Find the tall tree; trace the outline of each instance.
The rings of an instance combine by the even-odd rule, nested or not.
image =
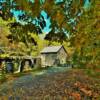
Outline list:
[[[100,65],[100,61],[99,63],[100,57],[99,58],[100,53],[100,49],[99,51],[100,45],[100,27],[99,29],[100,25],[100,10],[99,6],[100,4],[99,0],[93,0],[91,3],[91,7],[90,9],[85,11],[80,19],[80,23],[78,23],[77,27],[77,31],[73,33],[75,34],[73,36],[71,39],[72,46],[76,47],[75,48],[75,52],[73,56],[75,56],[72,58],[76,58],[73,60],[79,64],[79,62],[87,65],[87,66],[91,65],[91,67],[95,67]]]
[[[41,31],[45,26],[45,21],[43,17],[43,16],[40,15],[41,11],[43,10],[47,12],[49,18],[50,16],[51,20],[51,29],[53,30],[52,34],[55,33],[56,29],[55,31],[52,29],[57,28],[59,28],[59,31],[61,31],[62,34],[62,30],[64,27],[64,30],[70,32],[68,33],[72,33],[75,29],[75,26],[77,22],[78,16],[79,18],[79,13],[81,13],[81,9],[83,4],[82,1],[84,0],[64,0],[57,2],[55,1],[57,0],[34,0],[33,2],[30,0],[10,0],[8,1],[2,2],[2,7],[1,11],[2,11],[2,16],[6,16],[3,13],[7,12],[5,14],[10,17],[8,17],[6,18],[12,17],[8,15],[10,14],[9,13],[11,14],[11,10],[21,10],[25,12],[24,14],[18,16],[19,20],[23,20],[27,22],[28,23],[32,23],[34,19],[36,23],[37,21],[38,23],[38,28],[36,27],[39,31],[40,29],[39,33],[41,33]],[[5,7],[9,8],[9,10],[5,9],[3,11],[3,8],[7,8]],[[37,26],[37,23],[34,24]],[[55,25],[54,23],[56,23],[56,27]],[[59,34],[61,32],[57,33]],[[65,37],[67,36],[65,35],[64,35]],[[60,39],[60,34],[59,37]],[[42,21],[41,19],[42,17]]]

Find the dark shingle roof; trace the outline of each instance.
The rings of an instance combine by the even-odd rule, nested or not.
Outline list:
[[[40,52],[43,53],[56,53],[62,48],[62,44],[61,46],[52,46],[46,47]]]

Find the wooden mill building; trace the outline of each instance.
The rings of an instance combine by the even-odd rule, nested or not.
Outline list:
[[[68,58],[68,54],[65,48],[63,47],[65,46],[60,45],[62,46],[53,46],[45,47],[41,52],[41,65],[45,67],[48,66],[57,66],[63,64],[65,64]]]

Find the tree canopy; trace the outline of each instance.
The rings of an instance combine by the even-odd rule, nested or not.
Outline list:
[[[99,0],[58,0],[60,1],[54,0],[6,0],[1,0],[0,3],[0,16],[2,20],[7,22],[8,23],[4,26],[8,28],[9,28],[10,34],[6,34],[6,38],[12,43],[14,40],[14,43],[22,42],[23,43],[28,47],[30,47],[30,43],[32,45],[38,45],[37,41],[36,40],[33,35],[36,34],[45,34],[45,39],[50,41],[50,43],[55,41],[60,43],[62,44],[65,42],[70,42],[70,46],[74,48],[74,51],[72,59],[73,59],[73,63],[91,64],[93,64],[93,66],[98,66],[99,64],[99,51],[100,39],[99,35],[100,31],[100,23],[99,25],[100,19],[100,11],[99,7],[100,3]],[[47,25],[48,23],[49,25],[49,26],[47,30],[50,30],[46,33],[43,33],[43,31]],[[46,16],[40,13],[43,11],[46,13]],[[49,23],[46,22],[49,20]]]
[[[44,16],[41,15],[41,11],[45,11],[47,14],[47,18],[50,18],[51,20],[51,24],[50,28],[51,28],[53,32],[52,34],[56,32],[57,30],[59,31],[58,33],[59,35],[59,32],[63,32],[63,34],[67,34],[67,32],[71,33],[72,32],[75,30],[75,26],[79,17],[80,16],[82,12],[83,2],[82,0],[62,0],[58,2],[55,0],[34,0],[32,3],[32,0],[31,1],[27,0],[8,0],[6,1],[7,0],[0,2],[1,6],[2,6],[1,9],[1,16],[4,20],[8,20],[10,17],[10,20],[13,16],[14,18],[13,12],[15,11],[19,11],[22,13],[17,16],[19,18],[17,19],[21,21],[21,25],[23,21],[27,23],[28,25],[33,26],[29,24],[33,24],[34,27],[35,25],[36,33],[42,33],[42,31],[46,25],[46,19],[45,21]],[[33,22],[34,20],[34,24]]]

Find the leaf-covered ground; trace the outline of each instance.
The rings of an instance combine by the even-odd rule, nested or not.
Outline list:
[[[100,100],[100,77],[99,79],[90,77],[86,74],[84,70],[76,69],[72,69],[59,71],[53,71],[50,69],[51,70],[47,70],[45,73],[34,75],[34,73],[32,72],[24,76],[22,76],[12,81],[10,81],[7,83],[2,84],[0,87],[0,100]]]

